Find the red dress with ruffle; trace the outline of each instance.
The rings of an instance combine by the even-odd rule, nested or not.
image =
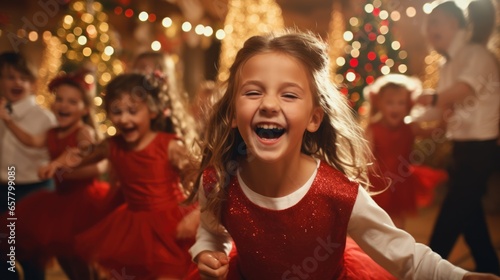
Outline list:
[[[165,133],[157,133],[156,137],[144,149],[137,151],[126,149],[126,144],[121,136],[116,136],[109,139],[109,159],[115,171],[125,199],[125,203],[93,227],[77,237],[77,249],[86,260],[98,262],[110,271],[112,275],[125,276],[132,276],[136,279],[155,279],[163,277],[170,277],[179,278],[185,275],[192,262],[188,250],[194,242],[194,238],[180,240],[176,238],[176,227],[183,217],[193,211],[194,207],[183,207],[179,205],[180,195],[178,174],[168,161],[168,145],[176,136]]]
[[[373,186],[372,191],[381,191],[383,192],[372,197],[389,215],[401,216],[407,214],[415,214],[418,206],[425,206],[432,202],[434,188],[447,179],[447,173],[443,170],[436,170],[429,167],[421,166],[410,163],[413,161],[423,160],[420,153],[414,152],[413,147],[414,147],[415,137],[409,125],[403,124],[395,128],[390,128],[380,122],[370,124],[369,129],[372,133],[373,145],[373,153],[376,160],[375,165],[375,172],[370,172],[370,181]]]
[[[347,227],[358,192],[358,184],[348,180],[345,175],[322,161],[311,187],[307,193],[297,204],[282,210],[273,210],[261,207],[250,201],[242,190],[235,175],[231,179],[228,188],[228,198],[222,206],[222,223],[232,237],[237,248],[237,255],[230,259],[228,279],[316,279],[320,280],[335,279],[394,279],[394,277],[377,264],[362,251],[353,240],[347,237]],[[205,189],[209,189],[214,180],[209,172],[205,172],[203,179]]]
[[[75,236],[95,224],[109,212],[111,206],[108,202],[109,185],[94,178],[75,180],[68,180],[61,177],[61,172],[72,172],[72,170],[59,170],[54,177],[56,192],[42,190],[31,195],[22,200],[18,205],[16,212],[18,219],[16,230],[17,248],[21,259],[33,259],[43,263],[51,256],[75,256],[74,246]],[[57,137],[58,130],[55,128],[48,131],[47,138],[48,148],[51,159],[55,159],[65,152],[66,148],[78,147],[78,141],[77,137],[79,129],[62,138]]]

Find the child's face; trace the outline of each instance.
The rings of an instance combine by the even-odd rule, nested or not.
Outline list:
[[[434,10],[429,16],[427,24],[427,37],[432,47],[437,51],[442,54],[447,52],[453,40],[455,35],[459,29],[459,25],[457,20],[450,15],[440,10]]]
[[[232,127],[237,127],[249,150],[255,156],[261,160],[268,161],[283,159],[289,159],[295,155],[300,155],[303,134],[306,130],[313,132],[318,129],[322,119],[323,113],[322,109],[314,104],[308,75],[304,66],[297,60],[287,55],[276,53],[266,53],[253,56],[244,64],[240,70],[239,80],[235,99],[236,111]]]
[[[156,115],[150,111],[146,103],[138,98],[134,97],[130,94],[123,94],[121,97],[113,101],[108,107],[108,115],[110,119],[127,143],[138,145],[145,135],[151,131],[150,122]]]
[[[379,93],[378,100],[378,108],[382,115],[382,121],[390,126],[395,127],[403,123],[405,117],[407,116],[409,108],[410,100],[409,92],[405,88],[399,87],[389,87],[384,89]]]
[[[15,103],[27,97],[31,94],[33,84],[29,77],[21,73],[10,66],[6,66],[2,69],[0,69],[0,87],[1,95],[5,97],[10,103]]]
[[[55,100],[52,106],[52,109],[57,119],[60,128],[66,129],[78,124],[82,119],[82,117],[88,114],[88,110],[86,107],[82,97],[82,93],[80,90],[73,86],[62,84],[55,89]]]

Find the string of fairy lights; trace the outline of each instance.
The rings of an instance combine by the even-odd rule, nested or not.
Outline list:
[[[227,70],[237,51],[248,37],[259,33],[282,29],[284,25],[281,9],[275,0],[228,0],[228,10],[223,26],[188,22],[180,16],[166,16],[143,10],[139,10],[126,6],[116,5],[105,10],[100,1],[76,0],[69,3],[70,11],[63,18],[59,27],[54,32],[18,29],[14,32],[18,37],[33,42],[43,40],[46,48],[40,69],[40,76],[44,79],[39,83],[46,83],[58,72],[62,59],[77,62],[90,61],[96,68],[95,82],[102,87],[115,76],[124,71],[124,63],[117,58],[121,48],[119,40],[113,35],[112,28],[108,23],[110,9],[115,16],[121,16],[125,19],[160,25],[166,34],[189,33],[222,41],[219,80],[227,79]],[[352,28],[363,28],[356,17],[344,20],[340,7],[334,5],[330,25],[330,55],[332,59],[332,77],[337,83],[355,80],[354,74],[334,75],[335,69],[346,64],[357,63],[353,60],[347,61],[343,56],[347,51],[354,57],[359,54],[358,44],[353,38],[353,33],[345,30],[345,23]],[[388,1],[374,0],[363,7],[365,12],[375,14],[383,22],[391,21],[396,22],[404,17],[412,18],[423,12],[427,15],[433,9],[432,4],[426,3],[420,8],[412,6],[384,10],[381,5]],[[437,80],[439,55],[432,52],[425,59],[424,87],[433,86]],[[380,70],[383,75],[396,70],[401,73],[405,73],[409,70],[406,64],[396,64],[393,59],[380,57],[385,64]],[[107,122],[105,113],[99,109],[96,116],[101,123],[100,130],[110,136],[117,131]],[[379,32],[381,34],[372,39],[381,44],[387,40],[386,35],[389,31],[388,25],[381,24]],[[401,42],[391,41],[391,47],[398,52],[399,58],[405,59],[409,54],[401,48]],[[45,91],[37,100],[41,104],[46,106],[52,101]],[[153,40],[150,46],[152,51],[161,51],[164,47],[160,41]],[[95,105],[100,108],[102,101],[99,91],[95,99]],[[0,37],[6,33],[0,30]],[[374,54],[368,54],[369,58]]]

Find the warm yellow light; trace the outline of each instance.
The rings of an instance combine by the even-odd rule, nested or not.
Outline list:
[[[351,56],[354,58],[358,58],[360,54],[360,51],[357,49],[352,49],[351,52]]]
[[[159,51],[161,48],[161,43],[158,41],[153,41],[151,44],[151,49],[154,51]]]
[[[350,31],[345,31],[343,37],[345,41],[350,41],[352,40],[354,36],[352,32]]]
[[[384,66],[382,66],[381,69],[381,73],[384,75],[386,75],[390,73],[390,68],[386,65]]]
[[[396,50],[400,49],[401,45],[398,41],[394,41],[391,43],[391,47],[395,50]]]
[[[184,22],[181,27],[181,29],[185,32],[189,32],[192,28],[192,27],[191,23],[187,22]]]
[[[92,14],[88,13],[84,13],[83,15],[82,13],[81,20],[84,21],[84,22],[89,24],[92,23],[94,20],[94,16]]]
[[[377,36],[377,41],[380,45],[381,44],[385,43],[386,39],[384,35],[381,35]]]
[[[213,28],[209,26],[206,26],[203,34],[207,37],[210,37],[213,33]]]
[[[166,28],[170,27],[170,25],[171,27],[173,22],[172,19],[169,17],[165,17],[162,21],[162,25]]]
[[[405,64],[402,64],[398,66],[398,68],[399,72],[404,74],[405,73],[407,72],[408,68]]]
[[[338,57],[336,60],[336,64],[340,67],[344,65],[345,65],[346,61],[344,57]]]
[[[198,24],[195,28],[195,33],[198,35],[202,35],[204,32],[205,28],[202,24]]]
[[[86,57],[89,57],[92,53],[92,52],[91,48],[87,47],[86,47],[82,50],[82,54]]]
[[[138,18],[140,21],[144,22],[148,20],[149,16],[147,12],[143,11],[139,13]]]
[[[384,10],[382,10],[379,14],[380,19],[384,20],[388,19],[389,15],[388,11]]]
[[[82,28],[79,27],[75,27],[73,30],[73,34],[76,36],[80,36],[82,33]]]
[[[113,55],[114,52],[114,48],[111,46],[106,46],[104,50],[104,53],[109,56]]]
[[[220,29],[218,30],[217,31],[215,35],[218,40],[223,40],[225,38],[226,34],[224,31],[225,30]]]
[[[78,43],[83,46],[84,45],[86,45],[88,40],[87,39],[85,36],[81,36],[79,37],[78,38]]]
[[[28,36],[29,40],[33,42],[37,40],[38,40],[38,33],[36,31],[32,31],[30,32],[29,32]]]
[[[103,99],[101,97],[97,96],[95,96],[93,102],[94,100],[94,105],[97,106],[101,106],[103,103]]]
[[[360,23],[359,22],[358,18],[354,17],[351,17],[349,20],[350,25],[352,26],[356,26]]]
[[[402,59],[406,59],[408,57],[408,53],[405,51],[403,50],[399,52],[398,56]]]
[[[105,22],[101,22],[99,26],[99,30],[102,32],[108,32],[109,29],[109,25]]]
[[[374,6],[371,4],[366,4],[364,8],[365,12],[368,13],[372,13],[374,9]]]
[[[398,11],[395,11],[391,12],[390,16],[393,21],[399,21],[401,17],[400,13]]]
[[[353,82],[355,80],[356,76],[353,72],[348,72],[346,75],[346,80],[350,82]]]
[[[109,136],[114,136],[116,133],[117,132],[115,127],[111,126],[107,128],[107,131],[106,131]]]
[[[66,15],[63,20],[63,23],[69,25],[71,25],[72,24],[74,20],[72,16],[70,15]]]
[[[410,17],[410,18],[415,16],[416,14],[416,9],[413,7],[411,6],[407,8],[406,11],[407,16]]]

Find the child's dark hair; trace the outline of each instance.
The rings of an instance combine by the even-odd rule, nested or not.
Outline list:
[[[468,22],[461,8],[457,6],[454,1],[447,1],[435,7],[433,11],[442,11],[456,19],[461,29],[466,29],[469,23],[472,31],[471,33],[470,42],[486,45],[493,31],[495,23],[495,7],[491,0],[477,0],[471,2],[468,7]]]
[[[104,104],[107,112],[111,110],[112,103],[124,95],[129,94],[134,98],[146,103],[151,112],[157,115],[151,122],[151,129],[158,131],[164,131],[174,133],[172,124],[168,125],[165,122],[170,118],[165,118],[164,114],[166,99],[162,91],[163,82],[157,77],[134,73],[123,74],[116,77],[106,86],[104,98]]]
[[[49,83],[48,88],[50,92],[54,93],[59,86],[64,85],[68,85],[73,87],[79,90],[82,94],[82,99],[84,104],[88,111],[88,114],[83,117],[83,122],[90,126],[94,131],[96,136],[95,140],[99,140],[102,138],[97,127],[97,122],[95,118],[95,108],[94,104],[95,90],[94,84],[90,83],[85,80],[86,75],[90,75],[92,73],[86,69],[82,69],[73,73],[64,74],[60,75],[55,78]]]
[[[35,81],[36,77],[35,71],[32,68],[32,67],[25,58],[24,56],[19,53],[15,52],[4,52],[0,54],[0,71],[6,67],[9,66],[13,67],[14,69],[27,77],[31,82]],[[2,73],[0,72],[0,76]]]

